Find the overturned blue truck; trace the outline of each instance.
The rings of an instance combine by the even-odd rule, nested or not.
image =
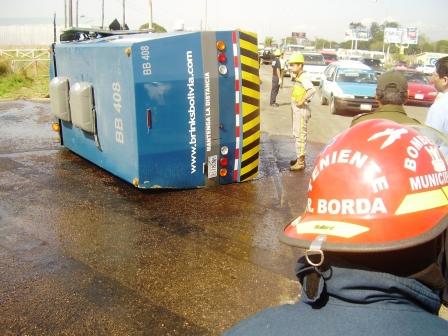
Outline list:
[[[153,33],[140,33],[72,30],[65,32],[65,38],[52,46],[50,97],[52,113],[56,117],[62,145],[70,150],[138,188],[191,188],[247,181],[256,177],[258,172],[260,144],[260,85],[256,34],[239,31]]]

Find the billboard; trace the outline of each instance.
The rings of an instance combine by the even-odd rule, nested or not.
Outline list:
[[[290,36],[295,37],[301,39],[305,39],[306,37],[306,33],[304,32],[292,32],[292,35]]]
[[[367,41],[371,39],[370,32],[368,29],[364,28],[358,28],[354,29],[349,29],[345,31],[345,39],[346,41],[353,40],[363,41]]]
[[[414,27],[408,28],[385,28],[384,33],[384,42],[387,43],[410,44],[418,44],[418,29]]]
[[[417,44],[418,42],[418,29],[414,27],[410,28],[408,28],[404,29],[403,34],[403,38],[402,43],[405,44]]]

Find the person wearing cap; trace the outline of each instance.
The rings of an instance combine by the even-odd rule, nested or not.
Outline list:
[[[295,147],[296,157],[290,161],[290,169],[293,171],[299,171],[304,169],[306,165],[305,161],[308,126],[308,122],[311,116],[311,110],[309,106],[309,103],[316,91],[311,81],[307,77],[304,71],[304,56],[301,54],[293,54],[288,62],[291,66],[291,70],[294,77],[294,84],[291,97],[292,121],[292,130],[295,141]]]
[[[401,124],[421,124],[418,120],[412,118],[407,115],[403,106],[408,97],[408,84],[406,79],[400,71],[394,70],[383,73],[378,77],[376,92],[376,98],[379,102],[379,107],[374,111],[370,113],[361,114],[354,117],[351,124],[352,126],[363,121],[373,119],[386,119],[394,121]]]
[[[307,205],[303,214],[285,227],[280,236],[281,241],[306,250],[298,261],[295,271],[301,285],[300,302],[267,309],[236,325],[224,335],[230,336],[241,335],[328,335],[368,336],[379,335],[405,335],[409,336],[434,335],[448,335],[448,322],[436,316],[441,303],[439,294],[446,283],[436,259],[443,248],[442,237],[448,226],[448,197],[445,191],[448,186],[448,163],[432,140],[409,125],[403,125],[387,120],[368,120],[349,129],[335,138],[317,157],[309,184]]]
[[[273,72],[272,79],[272,85],[270,99],[270,106],[277,107],[280,105],[275,101],[279,92],[280,86],[282,85],[281,78],[281,64],[280,60],[281,52],[278,48],[274,52],[274,57],[275,57],[272,63]]]

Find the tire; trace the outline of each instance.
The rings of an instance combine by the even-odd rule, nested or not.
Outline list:
[[[330,104],[330,113],[334,115],[336,114],[335,100],[334,97],[331,97]]]
[[[320,94],[320,101],[321,105],[327,105],[328,103],[327,99],[324,97],[322,91]]]

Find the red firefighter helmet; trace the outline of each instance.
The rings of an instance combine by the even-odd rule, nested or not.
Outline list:
[[[377,119],[363,122],[349,129],[337,137],[321,152],[316,160],[309,185],[307,206],[303,215],[296,219],[285,228],[279,239],[288,244],[311,249],[310,244],[318,245],[318,251],[362,252],[391,251],[419,245],[438,236],[446,229],[448,222],[448,164],[439,149],[430,138],[410,126],[401,125],[390,121]]]

